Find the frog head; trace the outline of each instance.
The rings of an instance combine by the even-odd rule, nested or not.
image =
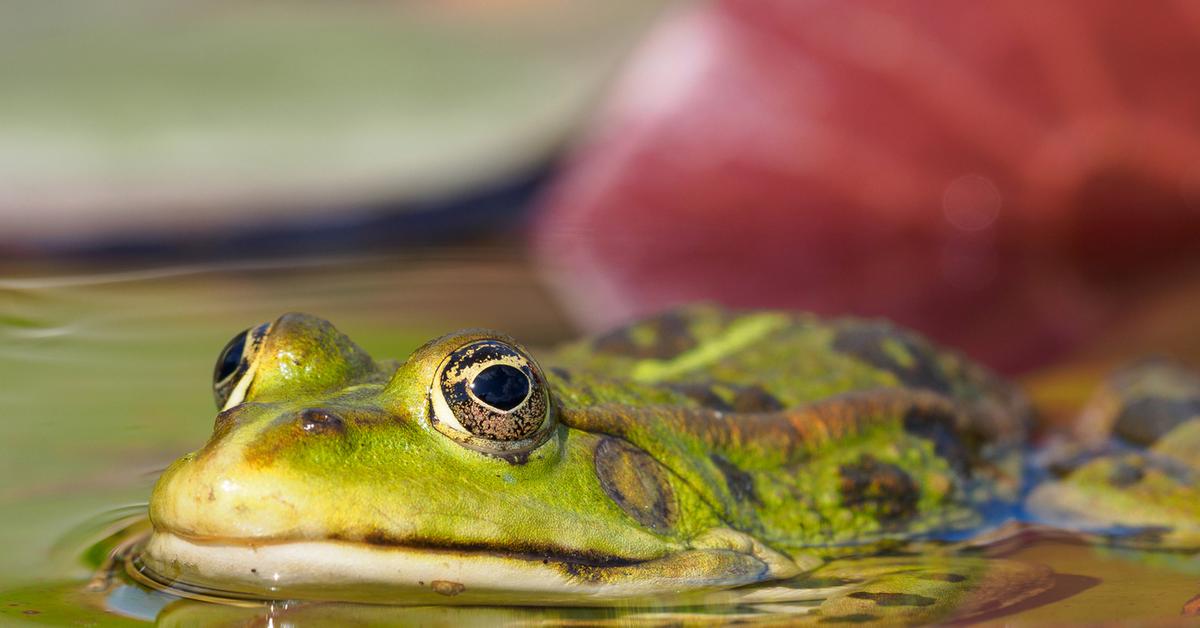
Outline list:
[[[665,464],[622,440],[569,427],[559,420],[554,391],[568,384],[562,375],[543,370],[528,350],[503,333],[478,329],[455,332],[428,342],[402,363],[376,361],[327,321],[304,314],[289,314],[236,335],[218,357],[213,386],[219,412],[208,444],[172,464],[157,482],[149,509],[154,531],[137,561],[141,573],[182,591],[213,590],[236,596],[370,600],[456,601],[552,603],[559,596],[623,599],[662,592],[733,586],[797,573],[794,562],[721,525],[714,511]]]

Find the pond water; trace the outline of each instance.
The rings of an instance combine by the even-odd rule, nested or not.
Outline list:
[[[642,609],[571,609],[359,606],[336,604],[246,604],[227,606],[180,600],[128,586],[117,597],[89,596],[84,588],[92,574],[80,554],[108,530],[102,523],[141,510],[158,473],[176,457],[199,446],[210,434],[214,412],[210,384],[213,359],[231,335],[247,326],[297,309],[328,318],[376,356],[402,357],[426,339],[459,327],[482,326],[504,329],[536,348],[572,336],[572,329],[520,255],[488,249],[441,250],[386,257],[289,260],[148,269],[114,268],[102,272],[60,267],[26,268],[0,279],[0,538],[0,623],[67,625],[215,625],[561,624],[707,625],[735,620],[788,624],[803,616],[803,609],[716,608],[653,612]],[[1186,605],[1200,606],[1200,563],[1192,556],[1119,553],[1095,548],[1064,536],[1024,535],[988,551],[990,555],[1049,566],[1056,574],[1049,589],[1005,611],[975,614],[971,621],[1010,625],[1110,622],[1118,619],[1156,624],[1196,621],[1183,615]],[[103,612],[103,607],[121,610],[126,616]]]

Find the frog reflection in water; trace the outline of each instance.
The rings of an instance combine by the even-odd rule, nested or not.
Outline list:
[[[537,359],[508,335],[483,329],[445,335],[420,347],[405,362],[375,361],[327,321],[294,313],[238,334],[218,360],[214,388],[220,411],[209,443],[170,466],[155,487],[150,507],[153,532],[135,561],[142,573],[181,590],[215,591],[241,597],[423,603],[598,604],[701,592],[741,603],[809,599],[821,589],[819,615],[871,618],[918,607],[959,604],[971,594],[992,605],[1044,590],[1047,573],[1028,565],[936,551],[940,541],[962,541],[1018,516],[1038,516],[1120,534],[1119,543],[1178,550],[1200,546],[1200,494],[1194,481],[1200,450],[1200,386],[1190,374],[1158,362],[1120,374],[1085,418],[1094,433],[1113,438],[1032,487],[1026,453],[1030,411],[1020,393],[979,366],[886,323],[769,312],[738,313],[694,305],[563,347]]]

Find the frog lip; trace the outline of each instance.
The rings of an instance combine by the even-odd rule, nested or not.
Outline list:
[[[655,564],[656,559],[619,566],[588,566],[553,557],[533,557],[496,552],[441,548],[420,548],[397,545],[382,547],[336,540],[284,541],[261,544],[201,542],[161,530],[153,532],[127,566],[131,575],[142,583],[185,597],[200,599],[301,599],[383,603],[433,603],[578,604],[581,599],[601,604],[615,604],[641,599],[657,599],[665,592],[663,579],[638,577],[638,569]],[[720,573],[694,573],[676,582],[669,590],[677,592],[730,587],[757,581],[763,578],[733,580]]]
[[[491,557],[548,564],[553,563],[586,567],[619,567],[639,564],[655,558],[634,558],[596,552],[574,550],[564,547],[524,547],[511,544],[438,542],[415,538],[399,539],[380,534],[369,534],[361,538],[350,538],[334,535],[324,538],[295,538],[277,537],[245,538],[197,535],[161,527],[153,535],[166,538],[170,537],[200,547],[250,548],[256,551],[262,548],[290,545],[323,544],[329,547],[353,547],[378,554],[395,553],[426,553],[443,555],[449,557]]]
[[[464,590],[512,590],[546,593],[571,589],[569,575],[546,563],[496,555],[391,546],[384,548],[341,541],[281,541],[258,544],[195,541],[169,532],[157,531],[150,536],[131,565],[130,572],[154,585],[188,597],[215,597],[239,599],[321,598],[326,596],[353,601],[369,601],[383,590],[415,594],[453,595]]]

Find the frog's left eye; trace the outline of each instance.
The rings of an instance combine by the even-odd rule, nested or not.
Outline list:
[[[550,406],[544,379],[536,363],[520,349],[499,340],[483,340],[468,344],[451,353],[438,369],[431,390],[433,424],[439,431],[472,448],[495,453],[527,449],[542,443],[550,428]]]
[[[219,409],[224,410],[241,402],[253,377],[258,348],[269,330],[270,324],[263,324],[258,326],[244,330],[233,337],[225,346],[219,355],[214,369],[213,380],[214,398]]]

